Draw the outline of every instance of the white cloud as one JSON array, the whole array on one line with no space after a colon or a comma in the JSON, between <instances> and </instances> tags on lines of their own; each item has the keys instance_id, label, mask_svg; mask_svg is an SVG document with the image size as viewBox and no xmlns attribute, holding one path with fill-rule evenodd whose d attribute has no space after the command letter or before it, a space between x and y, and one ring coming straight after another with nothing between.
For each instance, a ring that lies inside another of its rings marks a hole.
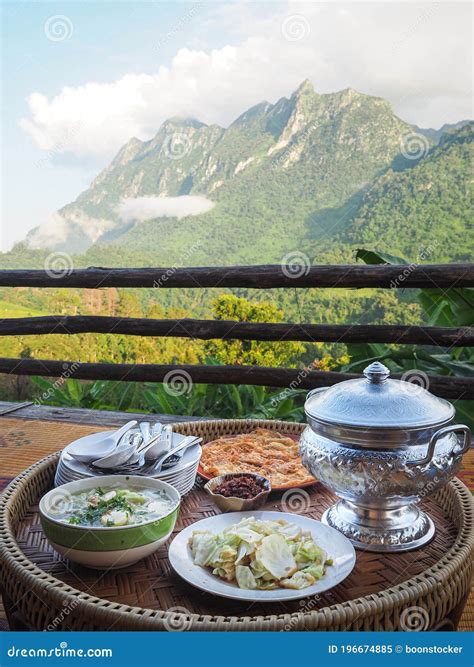
<instances>
[{"instance_id":1,"label":"white cloud","mask_svg":"<svg viewBox=\"0 0 474 667\"><path fill-rule=\"evenodd\" d=\"M53 213L46 222L42 224L30 233L28 240L29 245L33 248L55 248L60 247L64 244L69 243L74 239L83 244L88 245L95 242L106 232L113 228L115 224L112 220L95 218L88 216L81 211L76 213L68 213L66 217L58 213Z\"/></svg>"},{"instance_id":2,"label":"white cloud","mask_svg":"<svg viewBox=\"0 0 474 667\"><path fill-rule=\"evenodd\" d=\"M62 243L66 240L68 233L68 228L67 223L59 213L54 213L47 222L36 228L31 234L28 240L30 246L36 248L54 246Z\"/></svg>"},{"instance_id":3,"label":"white cloud","mask_svg":"<svg viewBox=\"0 0 474 667\"><path fill-rule=\"evenodd\" d=\"M205 197L201 196L196 196L187 195L175 197L158 197L154 196L133 198L124 198L116 208L116 210L121 220L125 222L130 222L135 221L140 222L151 219L161 217L171 217L180 219L188 216L192 216L207 212L214 207L214 203Z\"/></svg>"},{"instance_id":4,"label":"white cloud","mask_svg":"<svg viewBox=\"0 0 474 667\"><path fill-rule=\"evenodd\" d=\"M155 74L128 74L110 83L89 82L75 88L66 87L51 100L37 91L28 97L30 116L19 121L40 148L83 158L95 157L101 163L110 159L131 136L150 139L165 119L174 115L191 115L205 122L226 125L249 106L265 99L273 101L295 89L304 78L311 78L318 92L331 92L348 87L390 99L398 116L423 126L440 126L472 115L469 46L471 38L470 7L468 3L441 2L334 3L290 2L287 7L267 5L267 15L246 3L242 4L244 16L255 15L246 21L246 28L235 21L236 3L229 5L227 11L208 10L204 16L192 18L199 35L199 20L207 28L226 30L233 36L234 44L206 51L185 48L178 50L169 67L161 66Z\"/></svg>"}]
</instances>

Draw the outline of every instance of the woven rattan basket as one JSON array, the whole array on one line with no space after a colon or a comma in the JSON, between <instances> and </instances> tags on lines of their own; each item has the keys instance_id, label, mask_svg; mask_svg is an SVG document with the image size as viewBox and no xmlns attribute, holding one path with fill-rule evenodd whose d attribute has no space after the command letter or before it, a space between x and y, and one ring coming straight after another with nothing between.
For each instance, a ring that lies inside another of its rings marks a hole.
<instances>
[{"instance_id":1,"label":"woven rattan basket","mask_svg":"<svg viewBox=\"0 0 474 667\"><path fill-rule=\"evenodd\" d=\"M47 457L32 466L13 481L6 490L0 502L0 550L1 584L7 603L27 627L35 629L108 630L167 630L179 628L204 631L303 630L400 630L400 618L410 608L420 609L429 621L423 629L440 627L468 594L472 575L473 511L471 494L459 480L454 480L435 495L434 501L452 525L452 537L449 548L440 552L441 557L428 568L395 586L339 603L321 606L309 605L294 613L256 614L248 610L240 615L227 615L226 600L219 600L221 611L218 615L172 612L117 603L73 587L42 568L41 546L33 544L27 556L19 543L18 532L26 516L33 511L40 497L51 488L58 458L57 454ZM225 434L247 432L261 426L289 434L300 434L304 426L296 423L249 420L218 420L176 424L175 431L203 436L205 442ZM196 494L196 514L209 511L209 507L202 509L199 504L204 496L198 488ZM326 491L319 485L318 495ZM182 606L188 608L184 599Z\"/></svg>"}]
</instances>

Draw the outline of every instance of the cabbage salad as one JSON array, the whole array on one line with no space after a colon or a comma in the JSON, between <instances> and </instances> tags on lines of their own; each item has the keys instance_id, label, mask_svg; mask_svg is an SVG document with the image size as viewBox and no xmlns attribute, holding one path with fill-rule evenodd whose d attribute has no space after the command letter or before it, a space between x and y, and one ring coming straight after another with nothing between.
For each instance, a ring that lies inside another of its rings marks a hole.
<instances>
[{"instance_id":1,"label":"cabbage salad","mask_svg":"<svg viewBox=\"0 0 474 667\"><path fill-rule=\"evenodd\" d=\"M301 589L312 585L324 576L327 566L334 564L324 550L315 543L310 532L302 530L299 526L283 520L258 520L253 517L248 517L216 534L209 531L194 531L189 541L193 561L196 565L212 568L213 574L229 582L236 582L241 589L273 590L278 588Z\"/></svg>"}]
</instances>

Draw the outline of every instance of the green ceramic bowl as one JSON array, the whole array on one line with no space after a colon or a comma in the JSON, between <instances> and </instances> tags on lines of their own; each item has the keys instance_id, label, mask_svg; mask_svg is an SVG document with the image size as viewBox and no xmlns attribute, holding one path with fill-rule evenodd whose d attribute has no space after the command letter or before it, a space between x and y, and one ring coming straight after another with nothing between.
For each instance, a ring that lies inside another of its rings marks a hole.
<instances>
[{"instance_id":1,"label":"green ceramic bowl","mask_svg":"<svg viewBox=\"0 0 474 667\"><path fill-rule=\"evenodd\" d=\"M70 482L51 490L41 498L39 509L42 528L52 547L59 553L73 561L92 568L101 569L121 568L136 562L149 555L168 539L174 528L178 516L181 499L179 492L170 484L156 479L138 476L122 475L107 475ZM149 489L165 491L174 503L168 513L162 517L136 525L113 527L90 527L67 524L56 518L54 510L64 510L72 494L92 490L98 486L126 488L132 490Z\"/></svg>"}]
</instances>

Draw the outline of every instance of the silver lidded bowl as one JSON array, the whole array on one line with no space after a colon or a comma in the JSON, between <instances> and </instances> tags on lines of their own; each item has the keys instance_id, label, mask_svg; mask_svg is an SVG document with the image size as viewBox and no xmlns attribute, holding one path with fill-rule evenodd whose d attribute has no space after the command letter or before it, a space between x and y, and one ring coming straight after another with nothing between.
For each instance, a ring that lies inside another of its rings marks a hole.
<instances>
[{"instance_id":1,"label":"silver lidded bowl","mask_svg":"<svg viewBox=\"0 0 474 667\"><path fill-rule=\"evenodd\" d=\"M435 531L432 519L416 505L447 483L460 468L462 456L471 446L471 434L468 426L452 423L455 411L451 403L435 396L419 385L389 378L390 372L381 362L374 362L364 370L364 378L345 381L328 388L320 388L309 392L304 406L308 425L300 438L300 451L305 467L341 499L324 513L322 521L344 533L357 548L380 552L403 551L419 547L431 540Z\"/></svg>"}]
</instances>

